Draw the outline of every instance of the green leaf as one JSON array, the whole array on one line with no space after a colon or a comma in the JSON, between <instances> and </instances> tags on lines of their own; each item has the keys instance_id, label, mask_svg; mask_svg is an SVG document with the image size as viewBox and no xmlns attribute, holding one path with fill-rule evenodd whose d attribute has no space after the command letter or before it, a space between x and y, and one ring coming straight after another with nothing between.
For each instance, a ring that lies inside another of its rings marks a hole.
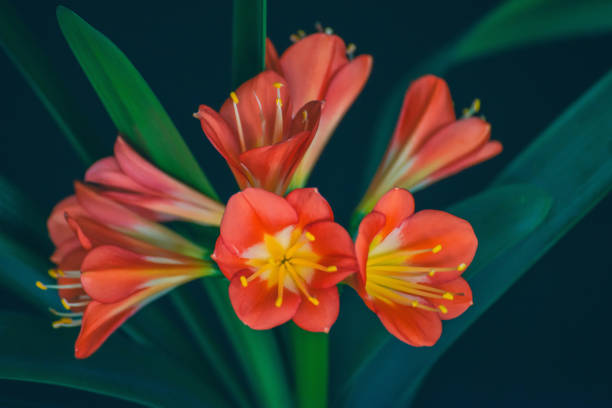
<instances>
[{"instance_id":1,"label":"green leaf","mask_svg":"<svg viewBox=\"0 0 612 408\"><path fill-rule=\"evenodd\" d=\"M115 397L149 406L214 407L228 407L227 401L215 390L209 387L206 382L164 355L135 344L117 336L113 336L98 353L86 360L76 360L72 354L72 344L77 333L73 330L65 329L52 331L46 322L29 315L1 311L0 316L0 378L52 384L84 390Z\"/></svg>"},{"instance_id":2,"label":"green leaf","mask_svg":"<svg viewBox=\"0 0 612 408\"><path fill-rule=\"evenodd\" d=\"M33 34L23 22L20 16L8 0L0 0L0 45L19 70L69 141L77 154L84 164L88 165L92 163L94 158L98 156L99 147L95 141L95 133L90 127L84 115L78 114L80 110L77 103L69 97L66 85L59 77Z\"/></svg>"},{"instance_id":3,"label":"green leaf","mask_svg":"<svg viewBox=\"0 0 612 408\"><path fill-rule=\"evenodd\" d=\"M281 356L276 340L272 331L258 331L250 329L237 318L228 297L228 283L224 278L211 277L201 280L208 297L213 304L229 339L247 377L252 391L256 397L260 407L281 408L292 406L286 371L281 360Z\"/></svg>"},{"instance_id":4,"label":"green leaf","mask_svg":"<svg viewBox=\"0 0 612 408\"><path fill-rule=\"evenodd\" d=\"M216 198L215 192L164 109L152 91L136 69L123 53L106 37L69 9L59 6L57 10L57 16L60 27L69 45L119 131L136 148L167 173L197 189L211 197Z\"/></svg>"},{"instance_id":5,"label":"green leaf","mask_svg":"<svg viewBox=\"0 0 612 408\"><path fill-rule=\"evenodd\" d=\"M368 400L371 404L378 394L377 404L381 406L391 406L395 403L402 406L397 399L403 390L416 384L421 377L433 364L451 342L464 330L510 286L505 282L518 276L511 269L505 273L488 269L482 272L493 260L506 259L510 248L526 238L542 223L551 206L551 200L549 195L528 185L515 185L495 188L468 199L448 209L450 213L465 219L471 223L479 240L479 247L474 261L465 274L469 281L474 293L475 304L463 315L455 320L444 322L444 330L441 340L432 348L415 348L398 341L389 334L381 335L384 330L379 323L372 333L365 332L359 337L366 342L370 336L376 338L379 344L369 341L374 346L370 355L356 365L357 369L344 391L349 391L344 406L366 406Z\"/></svg>"},{"instance_id":6,"label":"green leaf","mask_svg":"<svg viewBox=\"0 0 612 408\"><path fill-rule=\"evenodd\" d=\"M232 44L232 86L234 89L247 80L255 76L265 69L266 14L267 12L266 0L234 0L233 5Z\"/></svg>"},{"instance_id":7,"label":"green leaf","mask_svg":"<svg viewBox=\"0 0 612 408\"><path fill-rule=\"evenodd\" d=\"M292 349L294 374L296 386L296 406L300 408L318 408L327 406L329 351L329 335L325 333L315 333L305 331L293 324L290 327L292 343Z\"/></svg>"},{"instance_id":8,"label":"green leaf","mask_svg":"<svg viewBox=\"0 0 612 408\"><path fill-rule=\"evenodd\" d=\"M529 182L552 197L553 205L545 220L532 234L521 240L502 256L497 256L488 264L477 263L468 276L477 302L475 306L458 319L446 322L442 338L436 346L430 349L417 349L404 346L398 342L389 342L377 356L363 368L359 377L353 384L353 392L349 401L368 400L370 391L363 389L368 373L376 372L379 380L367 379L375 389L385 376L391 379L400 369L405 380L383 384L384 389L377 390L399 405L412 398L417 389L418 383L447 348L555 243L612 189L612 119L608 113L612 103L612 70L576 102L508 166L496 180L494 185L501 186L519 182ZM499 212L500 219L508 218L507 212ZM480 239L480 245L490 245L487 240ZM410 362L410 375L406 376L406 368ZM498 228L505 232L513 225Z\"/></svg>"},{"instance_id":9,"label":"green leaf","mask_svg":"<svg viewBox=\"0 0 612 408\"><path fill-rule=\"evenodd\" d=\"M486 16L465 35L460 40L455 47L454 56L455 61L461 61L501 51L575 36L600 34L610 32L612 28L612 3L608 0L512 0L504 3Z\"/></svg>"}]
</instances>

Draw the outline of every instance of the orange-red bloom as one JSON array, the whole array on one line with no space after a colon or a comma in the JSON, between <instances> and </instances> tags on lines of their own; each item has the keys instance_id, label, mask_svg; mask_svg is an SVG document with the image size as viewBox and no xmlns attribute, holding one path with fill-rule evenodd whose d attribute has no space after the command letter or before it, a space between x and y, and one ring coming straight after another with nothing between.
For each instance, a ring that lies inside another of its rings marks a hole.
<instances>
[{"instance_id":1,"label":"orange-red bloom","mask_svg":"<svg viewBox=\"0 0 612 408\"><path fill-rule=\"evenodd\" d=\"M101 194L122 203L145 217L162 221L167 221L179 219L206 225L219 225L224 209L222 204L200 193L171 177L151 164L141 156L119 135L114 146L114 156L101 159L92 165L86 173L85 180L91 183L96 183L101 189Z\"/></svg>"},{"instance_id":2,"label":"orange-red bloom","mask_svg":"<svg viewBox=\"0 0 612 408\"><path fill-rule=\"evenodd\" d=\"M284 194L293 174L311 142L317 129L321 112L321 101L307 101L293 108L295 103L290 95L290 88L284 78L272 71L265 71L240 86L236 92L232 92L218 113L206 105L201 105L196 116L200 119L203 130L210 141L228 163L241 189L248 187L256 187L280 194Z\"/></svg>"},{"instance_id":3,"label":"orange-red bloom","mask_svg":"<svg viewBox=\"0 0 612 408\"><path fill-rule=\"evenodd\" d=\"M442 329L441 320L453 319L463 313L472 303L472 295L469 285L460 275L468 267L476 252L477 240L470 223L442 211L426 210L415 213L413 197L407 190L396 188L384 195L369 214L361 222L355 245L360 274L353 281L353 285L371 310L376 313L387 330L399 339L414 346L431 346L439 339Z\"/></svg>"},{"instance_id":4,"label":"orange-red bloom","mask_svg":"<svg viewBox=\"0 0 612 408\"><path fill-rule=\"evenodd\" d=\"M299 107L312 100L323 100L325 104L321 116L319 127L312 143L308 149L294 176L291 186L300 187L304 185L317 160L332 134L346 112L361 92L371 72L372 60L371 55L361 55L353 59L347 57L347 48L343 40L336 35L324 33L316 33L301 39L287 49L280 58L271 41L267 40L266 63L268 69L273 69L286 79L293 103L293 114L295 115ZM353 46L348 51L352 58Z\"/></svg>"},{"instance_id":5,"label":"orange-red bloom","mask_svg":"<svg viewBox=\"0 0 612 408\"><path fill-rule=\"evenodd\" d=\"M414 192L442 179L457 173L466 168L487 160L500 153L502 149L501 143L490 140L490 125L485 120L471 116L480 109L478 100L465 114L463 118L457 120L448 86L443 79L430 75L426 75L413 82L407 91L396 127L384 157L372 182L358 209L362 213L369 212L379 198L393 187L401 187Z\"/></svg>"},{"instance_id":6,"label":"orange-red bloom","mask_svg":"<svg viewBox=\"0 0 612 408\"><path fill-rule=\"evenodd\" d=\"M212 264L203 260L206 251L161 225L139 215L122 205L103 195L96 189L80 183L75 183L76 194L60 202L54 209L48 221L49 233L57 248L51 259L58 264L58 269L50 271L50 275L57 280L57 284L49 285L37 282L40 289L57 289L67 312L51 311L61 318L54 323L54 327L81 325L81 330L75 345L75 357L86 358L98 349L105 340L126 320L142 307L179 285L213 272Z\"/></svg>"},{"instance_id":7,"label":"orange-red bloom","mask_svg":"<svg viewBox=\"0 0 612 408\"><path fill-rule=\"evenodd\" d=\"M327 332L335 321L339 311L339 299L336 284L357 270L352 240L346 231L333 221L333 213L325 199L314 189L296 189L284 198L260 189L249 188L230 197L221 225L221 234L217 241L213 257L226 277L231 281L229 291L231 302L239 318L253 329L268 329L282 324L291 319L302 329L319 332Z\"/></svg>"}]
</instances>

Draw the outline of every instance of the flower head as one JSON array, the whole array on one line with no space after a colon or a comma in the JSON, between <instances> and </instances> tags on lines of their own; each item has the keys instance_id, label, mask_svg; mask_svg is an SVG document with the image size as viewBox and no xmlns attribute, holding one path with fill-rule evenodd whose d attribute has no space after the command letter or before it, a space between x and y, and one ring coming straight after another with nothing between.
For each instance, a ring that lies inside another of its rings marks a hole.
<instances>
[{"instance_id":1,"label":"flower head","mask_svg":"<svg viewBox=\"0 0 612 408\"><path fill-rule=\"evenodd\" d=\"M216 261L224 275L231 281L229 291L231 302L239 318L253 329L268 329L279 325L291 319L299 326L306 330L327 332L335 321L339 310L339 300L336 284L357 270L352 241L349 235L340 225L333 222L333 215L329 205L316 189L296 189L284 198L260 189L249 188L230 197L221 225L221 232L212 258Z\"/></svg>"},{"instance_id":2,"label":"flower head","mask_svg":"<svg viewBox=\"0 0 612 408\"><path fill-rule=\"evenodd\" d=\"M48 220L50 235L57 248L51 258L59 267L50 271L50 275L58 281L54 284L36 283L41 290L57 289L66 311L50 310L59 317L53 327L82 326L75 345L75 357L86 358L96 351L111 334L126 320L144 306L179 285L214 272L211 263L204 260L205 250L165 227L136 213L107 197L91 186L75 183L76 194L60 202L54 209Z\"/></svg>"},{"instance_id":3,"label":"flower head","mask_svg":"<svg viewBox=\"0 0 612 408\"><path fill-rule=\"evenodd\" d=\"M116 141L114 148L114 156L101 159L92 165L86 173L85 178L86 182L95 183L100 189L101 194L123 204L145 217L161 221L167 221L179 219L206 225L219 225L224 208L222 204L200 193L171 177L151 164L136 152L120 135Z\"/></svg>"},{"instance_id":4,"label":"flower head","mask_svg":"<svg viewBox=\"0 0 612 408\"><path fill-rule=\"evenodd\" d=\"M285 78L294 104L293 113L295 114L298 107L312 100L324 100L325 104L318 129L314 138L296 172L292 185L298 187L304 185L317 160L332 134L346 112L361 92L371 72L372 60L371 55L363 55L353 58L355 47L352 43L347 47L342 39L336 35L320 32L300 38L279 57L271 41L267 40L266 59L267 69L273 69Z\"/></svg>"},{"instance_id":5,"label":"flower head","mask_svg":"<svg viewBox=\"0 0 612 408\"><path fill-rule=\"evenodd\" d=\"M456 120L453 103L448 86L444 80L431 75L426 75L413 82L407 91L397 124L390 143L374 178L358 209L362 213L367 213L384 193L394 187L401 187L414 192L442 179L457 173L464 169L489 159L501 152L502 146L498 141L490 141L490 124L484 120L473 116L480 108L480 103L477 99L473 106L465 111L463 118Z\"/></svg>"},{"instance_id":6,"label":"flower head","mask_svg":"<svg viewBox=\"0 0 612 408\"><path fill-rule=\"evenodd\" d=\"M411 193L403 189L396 188L384 195L369 214L361 222L355 245L360 274L353 281L353 285L369 308L376 313L387 330L397 338L414 346L431 346L439 339L442 329L441 320L452 319L463 313L472 303L472 295L469 285L460 276L473 259L477 246L477 240L469 223L445 212L426 210L414 213L414 203Z\"/></svg>"},{"instance_id":7,"label":"flower head","mask_svg":"<svg viewBox=\"0 0 612 408\"><path fill-rule=\"evenodd\" d=\"M284 194L293 174L311 142L317 129L321 112L321 101L307 101L293 110L294 102L290 96L289 87L284 78L272 71L265 71L240 86L225 102L218 113L206 105L201 105L196 117L200 119L203 131L213 145L226 160L241 188L256 187L280 194Z\"/></svg>"}]
</instances>

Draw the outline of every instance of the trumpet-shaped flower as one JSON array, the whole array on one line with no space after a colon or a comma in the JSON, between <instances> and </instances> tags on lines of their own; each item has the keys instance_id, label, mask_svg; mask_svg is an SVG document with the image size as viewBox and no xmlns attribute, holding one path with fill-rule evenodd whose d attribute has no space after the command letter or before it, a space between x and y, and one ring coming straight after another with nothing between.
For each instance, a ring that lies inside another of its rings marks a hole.
<instances>
[{"instance_id":1,"label":"trumpet-shaped flower","mask_svg":"<svg viewBox=\"0 0 612 408\"><path fill-rule=\"evenodd\" d=\"M293 104L293 114L297 114L297 108L312 100L323 100L325 104L314 140L308 149L293 178L292 186L299 187L303 186L328 141L344 115L361 92L371 72L372 60L371 55L362 55L352 58L355 46L351 44L347 47L342 39L336 35L321 32L310 35L300 39L286 50L280 57L271 41L267 40L266 63L268 69L273 69L286 79Z\"/></svg>"},{"instance_id":2,"label":"trumpet-shaped flower","mask_svg":"<svg viewBox=\"0 0 612 408\"><path fill-rule=\"evenodd\" d=\"M222 204L200 193L176 180L154 166L137 153L120 135L116 141L114 148L114 156L102 159L93 164L86 173L85 181L99 185L102 194L124 204L145 217L162 221L166 221L178 219L194 222L205 225L219 225L224 209Z\"/></svg>"},{"instance_id":3,"label":"trumpet-shaped flower","mask_svg":"<svg viewBox=\"0 0 612 408\"><path fill-rule=\"evenodd\" d=\"M308 101L294 109L288 85L284 78L272 71L265 71L240 86L223 105L218 113L206 105L200 105L198 113L194 115L200 119L203 131L213 145L228 163L241 189L248 187L256 187L280 194L284 194L294 172L312 141L318 125L321 112L321 101Z\"/></svg>"},{"instance_id":4,"label":"trumpet-shaped flower","mask_svg":"<svg viewBox=\"0 0 612 408\"><path fill-rule=\"evenodd\" d=\"M206 251L163 226L134 212L87 185L75 183L76 194L60 202L54 209L48 221L50 235L57 248L51 259L59 266L48 273L58 281L54 284L36 283L41 290L57 289L65 311L50 310L60 319L53 323L53 327L82 326L75 345L75 357L86 358L96 351L111 334L126 320L144 306L177 286L197 278L214 273L211 263L203 260Z\"/></svg>"},{"instance_id":5,"label":"trumpet-shaped flower","mask_svg":"<svg viewBox=\"0 0 612 408\"><path fill-rule=\"evenodd\" d=\"M296 189L284 198L260 189L249 188L230 197L221 225L221 232L212 258L216 261L224 275L231 281L229 291L231 302L239 318L253 329L269 329L292 319L297 325L306 330L326 333L335 321L339 312L338 283L357 270L352 241L347 232L338 224L333 221L333 214L326 200L314 189Z\"/></svg>"},{"instance_id":6,"label":"trumpet-shaped flower","mask_svg":"<svg viewBox=\"0 0 612 408\"><path fill-rule=\"evenodd\" d=\"M490 141L490 124L484 120L473 116L480 108L480 103L477 99L472 107L464 112L464 117L458 120L455 116L454 107L448 86L444 80L431 75L426 75L413 82L406 93L398 121L390 143L374 178L358 209L360 213L364 214L370 211L381 196L394 187L401 187L414 192L440 180L493 157L501 152L502 146L498 141Z\"/></svg>"},{"instance_id":7,"label":"trumpet-shaped flower","mask_svg":"<svg viewBox=\"0 0 612 408\"><path fill-rule=\"evenodd\" d=\"M469 285L460 275L468 267L476 252L477 240L470 223L442 211L426 210L415 213L413 197L407 190L397 188L390 191L381 198L372 212L365 216L360 225L355 245L360 274L353 281L353 285L368 307L377 314L382 323L389 332L399 339L414 346L430 346L437 342L442 332L441 320L452 319L463 313L472 303L472 295Z\"/></svg>"}]
</instances>

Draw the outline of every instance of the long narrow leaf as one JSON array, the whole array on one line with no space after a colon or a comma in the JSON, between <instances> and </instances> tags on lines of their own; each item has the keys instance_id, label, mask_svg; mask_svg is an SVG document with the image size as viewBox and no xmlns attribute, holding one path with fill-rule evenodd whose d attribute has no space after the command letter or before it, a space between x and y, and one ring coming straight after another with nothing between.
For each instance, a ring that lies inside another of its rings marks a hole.
<instances>
[{"instance_id":1,"label":"long narrow leaf","mask_svg":"<svg viewBox=\"0 0 612 408\"><path fill-rule=\"evenodd\" d=\"M60 27L69 45L120 133L126 137L132 144L164 171L208 195L216 198L216 194L171 120L151 89L136 69L123 53L106 37L69 9L61 6L56 10Z\"/></svg>"},{"instance_id":2,"label":"long narrow leaf","mask_svg":"<svg viewBox=\"0 0 612 408\"><path fill-rule=\"evenodd\" d=\"M89 127L84 119L85 115L80 115L78 105L69 98L66 86L54 70L47 56L38 44L33 34L23 22L21 18L8 0L0 0L0 45L19 70L69 141L80 159L88 166L99 153L99 147L95 141L95 132Z\"/></svg>"},{"instance_id":3,"label":"long narrow leaf","mask_svg":"<svg viewBox=\"0 0 612 408\"><path fill-rule=\"evenodd\" d=\"M364 388L367 380L371 387L382 386L377 392L383 391L385 397L380 406L387 406L391 400L402 405L413 397L419 382L448 347L553 245L598 202L612 189L612 151L608 148L612 143L612 120L608 112L612 105L612 71L582 97L557 120L503 171L494 184L500 186L526 180L553 197L553 205L546 219L534 232L514 246L502 256L497 256L487 265L477 265L468 276L478 303L463 316L446 324L442 340L432 349L417 349L403 346L397 342L390 342L363 368L356 381L352 383L353 391L348 401L367 401L373 390ZM404 381L383 382L382 378L392 378L402 370ZM366 378L366 373L376 372L376 378ZM410 362L410 374L406 374L406 362ZM501 212L503 218L507 217L507 213Z\"/></svg>"},{"instance_id":4,"label":"long narrow leaf","mask_svg":"<svg viewBox=\"0 0 612 408\"><path fill-rule=\"evenodd\" d=\"M242 83L264 70L265 66L266 16L267 10L266 0L234 0L233 4L232 47L232 87L236 88Z\"/></svg>"},{"instance_id":5,"label":"long narrow leaf","mask_svg":"<svg viewBox=\"0 0 612 408\"><path fill-rule=\"evenodd\" d=\"M220 407L228 406L226 400L215 390L209 387L207 383L162 354L152 354L150 349L144 348L115 336L97 354L86 360L77 360L73 357L71 345L75 334L73 330L61 330L53 331L42 321L28 315L0 311L0 378L45 383L81 389L143 404L149 406Z\"/></svg>"}]
</instances>

